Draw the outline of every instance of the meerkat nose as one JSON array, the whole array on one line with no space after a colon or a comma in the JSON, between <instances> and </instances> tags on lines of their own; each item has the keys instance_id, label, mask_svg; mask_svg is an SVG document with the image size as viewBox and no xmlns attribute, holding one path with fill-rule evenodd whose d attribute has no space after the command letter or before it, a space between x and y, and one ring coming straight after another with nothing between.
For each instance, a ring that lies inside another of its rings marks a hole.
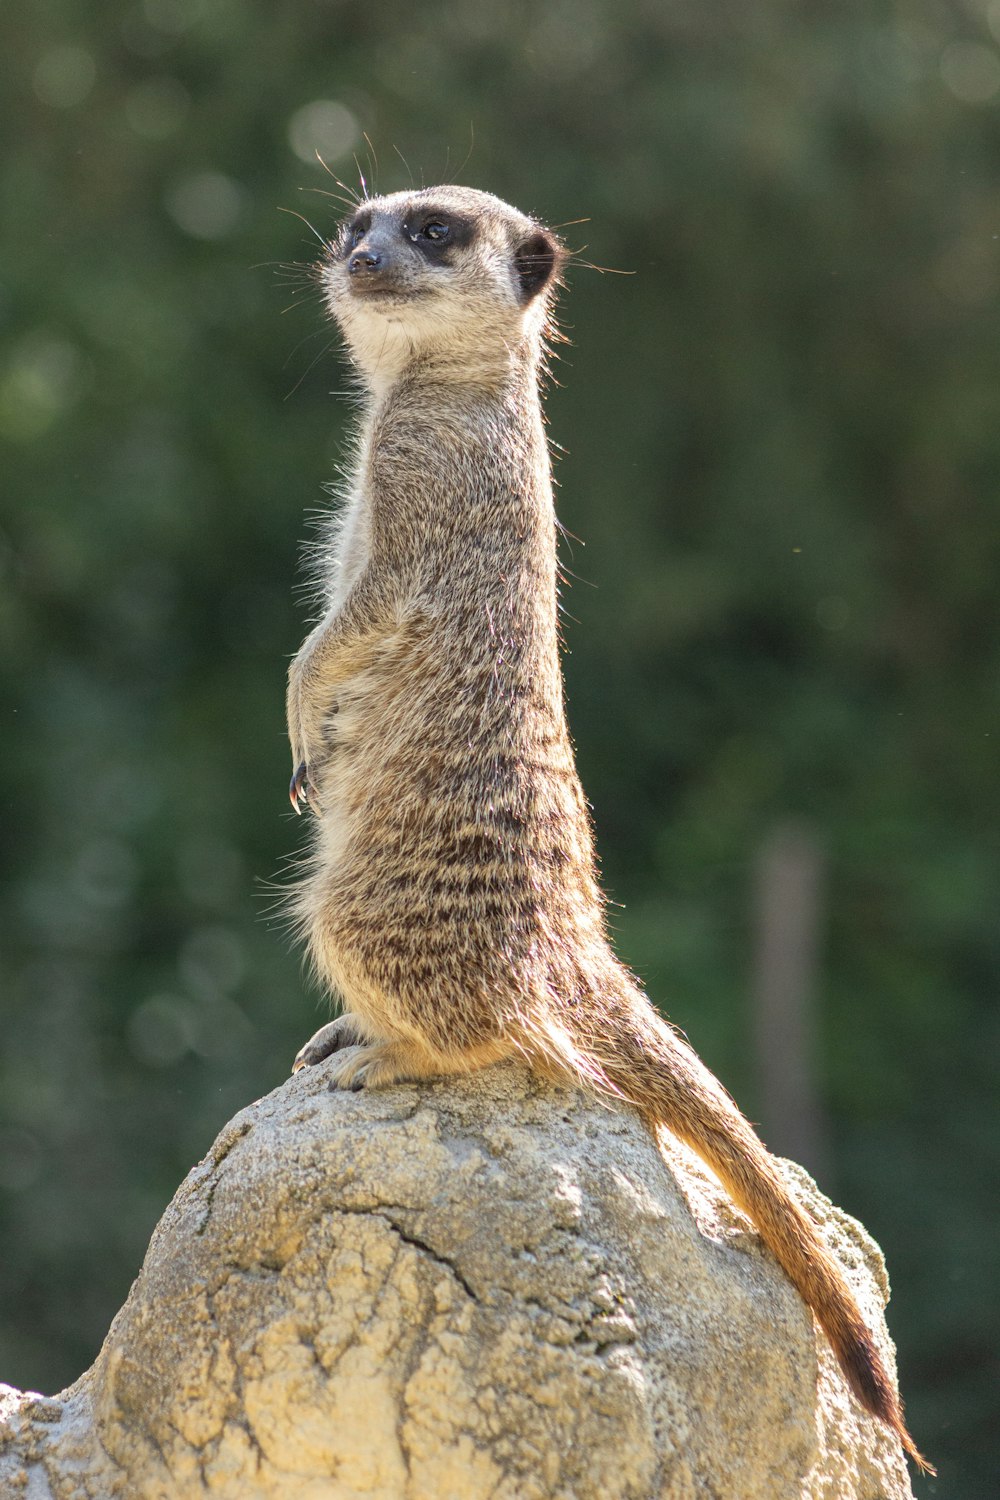
<instances>
[{"instance_id":1,"label":"meerkat nose","mask_svg":"<svg viewBox=\"0 0 1000 1500\"><path fill-rule=\"evenodd\" d=\"M383 268L384 256L374 249L356 250L351 256L348 262L349 273L353 275L359 273L366 274L376 272Z\"/></svg>"}]
</instances>

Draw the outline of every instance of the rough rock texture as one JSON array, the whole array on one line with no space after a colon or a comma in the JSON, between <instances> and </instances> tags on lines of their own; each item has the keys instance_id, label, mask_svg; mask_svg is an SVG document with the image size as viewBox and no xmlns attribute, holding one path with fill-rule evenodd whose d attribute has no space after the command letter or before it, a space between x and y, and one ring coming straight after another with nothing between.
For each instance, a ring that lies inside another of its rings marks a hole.
<instances>
[{"instance_id":1,"label":"rough rock texture","mask_svg":"<svg viewBox=\"0 0 1000 1500\"><path fill-rule=\"evenodd\" d=\"M237 1116L185 1181L154 1234L143 1268L94 1365L74 1386L52 1399L0 1388L0 1495L16 1500L195 1497L418 1500L696 1500L894 1500L912 1495L899 1446L851 1400L830 1353L801 1302L717 1184L685 1149L665 1138L663 1159L634 1117L545 1085L512 1064L444 1084L355 1095L329 1092L322 1067L306 1071ZM857 1224L829 1205L799 1168L787 1175L817 1217L890 1354L881 1313L888 1291L882 1256Z\"/></svg>"}]
</instances>

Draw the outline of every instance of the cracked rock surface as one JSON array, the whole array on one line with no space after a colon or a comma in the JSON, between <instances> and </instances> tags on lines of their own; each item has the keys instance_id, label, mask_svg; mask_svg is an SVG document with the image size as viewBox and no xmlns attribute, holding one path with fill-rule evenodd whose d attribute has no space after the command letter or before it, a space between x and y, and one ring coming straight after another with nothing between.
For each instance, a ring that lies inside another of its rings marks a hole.
<instances>
[{"instance_id":1,"label":"cracked rock surface","mask_svg":"<svg viewBox=\"0 0 1000 1500\"><path fill-rule=\"evenodd\" d=\"M664 1135L662 1157L635 1117L540 1082L512 1063L444 1084L357 1094L329 1092L323 1065L303 1071L234 1119L180 1188L153 1237L141 1272L92 1369L55 1399L0 1387L0 1495L9 1500L182 1500L203 1495L239 1500L614 1500L895 1500L912 1495L899 1447L854 1402L809 1314L740 1213L691 1154ZM801 1170L787 1164L789 1179L816 1217L891 1358L882 1312L889 1289L880 1253L861 1228L824 1199Z\"/></svg>"}]
</instances>

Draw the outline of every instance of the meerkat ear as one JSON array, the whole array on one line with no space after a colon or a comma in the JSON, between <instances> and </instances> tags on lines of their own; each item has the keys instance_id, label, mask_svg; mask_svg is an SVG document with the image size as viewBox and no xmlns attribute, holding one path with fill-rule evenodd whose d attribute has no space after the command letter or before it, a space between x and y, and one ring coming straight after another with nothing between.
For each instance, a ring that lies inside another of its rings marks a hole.
<instances>
[{"instance_id":1,"label":"meerkat ear","mask_svg":"<svg viewBox=\"0 0 1000 1500\"><path fill-rule=\"evenodd\" d=\"M514 254L514 263L520 290L521 301L526 305L549 286L562 262L564 253L558 241L545 229L537 229L516 247Z\"/></svg>"}]
</instances>

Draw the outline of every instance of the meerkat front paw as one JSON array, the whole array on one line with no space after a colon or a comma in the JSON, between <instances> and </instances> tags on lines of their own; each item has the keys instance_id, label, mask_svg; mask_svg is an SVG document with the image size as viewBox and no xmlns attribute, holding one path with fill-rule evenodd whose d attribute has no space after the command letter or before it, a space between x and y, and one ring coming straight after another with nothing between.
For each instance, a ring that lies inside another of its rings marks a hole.
<instances>
[{"instance_id":1,"label":"meerkat front paw","mask_svg":"<svg viewBox=\"0 0 1000 1500\"><path fill-rule=\"evenodd\" d=\"M305 1066L313 1066L339 1050L363 1044L367 1039L356 1017L350 1013L344 1013L320 1028L299 1051L294 1060L292 1070L293 1074Z\"/></svg>"},{"instance_id":2,"label":"meerkat front paw","mask_svg":"<svg viewBox=\"0 0 1000 1500\"><path fill-rule=\"evenodd\" d=\"M333 725L339 706L329 692L321 690L317 682L307 669L308 655L304 650L290 668L287 698L287 719L294 771L289 788L290 801L295 812L300 815L309 807L315 815L322 816L318 791L320 773L333 748Z\"/></svg>"},{"instance_id":3,"label":"meerkat front paw","mask_svg":"<svg viewBox=\"0 0 1000 1500\"><path fill-rule=\"evenodd\" d=\"M354 1015L346 1013L321 1028L297 1054L292 1071L317 1064L335 1053L340 1053L328 1074L330 1088L357 1092L365 1088L385 1087L395 1083L414 1080L427 1072L427 1068L421 1068L408 1049L395 1042L370 1041Z\"/></svg>"}]
</instances>

